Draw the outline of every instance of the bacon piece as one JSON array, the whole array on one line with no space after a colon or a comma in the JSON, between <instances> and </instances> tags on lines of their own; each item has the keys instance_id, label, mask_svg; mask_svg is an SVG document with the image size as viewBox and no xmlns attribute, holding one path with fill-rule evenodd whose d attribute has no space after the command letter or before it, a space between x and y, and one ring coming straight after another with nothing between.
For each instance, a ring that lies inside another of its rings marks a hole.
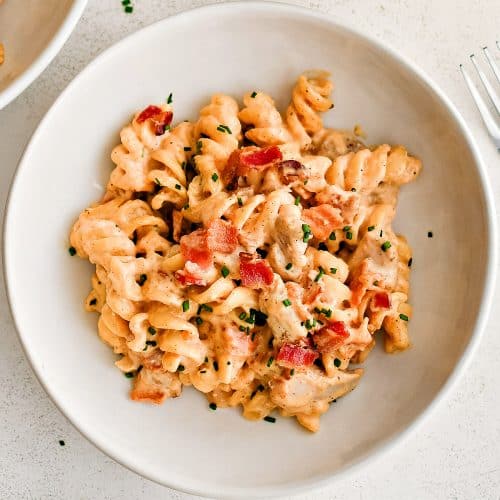
<instances>
[{"instance_id":1,"label":"bacon piece","mask_svg":"<svg viewBox=\"0 0 500 500\"><path fill-rule=\"evenodd\" d=\"M328 353L337 349L343 345L350 335L344 322L340 321L336 321L328 324L313 335L313 339L319 351L323 353Z\"/></svg>"},{"instance_id":2,"label":"bacon piece","mask_svg":"<svg viewBox=\"0 0 500 500\"><path fill-rule=\"evenodd\" d=\"M273 270L265 260L261 259L254 255L242 252L240 255L240 275L243 286L247 286L253 288L260 288L264 285L269 285L273 283L274 277Z\"/></svg>"},{"instance_id":3,"label":"bacon piece","mask_svg":"<svg viewBox=\"0 0 500 500\"><path fill-rule=\"evenodd\" d=\"M181 285L187 286L192 285L202 286L206 286L206 281L202 278L195 276L191 274L185 270L180 270L175 272L175 277Z\"/></svg>"},{"instance_id":4,"label":"bacon piece","mask_svg":"<svg viewBox=\"0 0 500 500\"><path fill-rule=\"evenodd\" d=\"M207 241L208 247L211 251L229 254L235 251L238 245L238 233L236 228L230 223L217 218L211 222L207 230Z\"/></svg>"},{"instance_id":5,"label":"bacon piece","mask_svg":"<svg viewBox=\"0 0 500 500\"><path fill-rule=\"evenodd\" d=\"M142 123L149 119L152 121L156 135L161 135L165 133L166 127L170 125L172 121L173 117L173 113L170 111L163 111L159 106L150 105L141 112L136 119L137 123Z\"/></svg>"},{"instance_id":6,"label":"bacon piece","mask_svg":"<svg viewBox=\"0 0 500 500\"><path fill-rule=\"evenodd\" d=\"M277 362L281 365L289 368L311 366L318 357L318 353L309 348L291 344L284 344L280 349L277 358Z\"/></svg>"},{"instance_id":7,"label":"bacon piece","mask_svg":"<svg viewBox=\"0 0 500 500\"><path fill-rule=\"evenodd\" d=\"M343 219L339 209L333 207L327 204L323 204L308 209L304 209L302 213L302 218L311 228L314 237L321 241L327 240L332 231L343 227Z\"/></svg>"},{"instance_id":8,"label":"bacon piece","mask_svg":"<svg viewBox=\"0 0 500 500\"><path fill-rule=\"evenodd\" d=\"M286 160L282 161L278 164L278 168L281 181L286 184L299 180L304 180L306 177L305 172L305 168L303 164L296 160Z\"/></svg>"},{"instance_id":9,"label":"bacon piece","mask_svg":"<svg viewBox=\"0 0 500 500\"><path fill-rule=\"evenodd\" d=\"M222 179L226 184L232 182L236 176L240 176L247 175L249 171L253 169L260 170L264 170L276 162L281 161L283 157L280 149L276 146L271 146L264 148L260 148L251 146L233 151L229 158L222 175Z\"/></svg>"},{"instance_id":10,"label":"bacon piece","mask_svg":"<svg viewBox=\"0 0 500 500\"><path fill-rule=\"evenodd\" d=\"M190 261L205 269L209 267L212 263L212 253L208 245L207 231L202 229L198 229L187 235L182 236L180 241L181 245L181 253L186 261Z\"/></svg>"},{"instance_id":11,"label":"bacon piece","mask_svg":"<svg viewBox=\"0 0 500 500\"><path fill-rule=\"evenodd\" d=\"M375 294L372 300L371 304L374 309L389 309L391 306L391 302L389 294L385 292L380 292Z\"/></svg>"},{"instance_id":12,"label":"bacon piece","mask_svg":"<svg viewBox=\"0 0 500 500\"><path fill-rule=\"evenodd\" d=\"M235 356L247 357L252 353L255 347L254 343L251 341L251 337L240 331L232 327L226 327L223 332L223 336L225 349L230 355Z\"/></svg>"}]
</instances>

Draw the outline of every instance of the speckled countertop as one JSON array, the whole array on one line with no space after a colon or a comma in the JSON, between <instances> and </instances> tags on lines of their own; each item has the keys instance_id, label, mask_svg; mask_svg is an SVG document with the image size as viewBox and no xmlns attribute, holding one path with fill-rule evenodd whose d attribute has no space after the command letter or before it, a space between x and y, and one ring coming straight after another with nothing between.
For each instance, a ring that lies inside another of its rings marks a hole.
<instances>
[{"instance_id":1,"label":"speckled countertop","mask_svg":"<svg viewBox=\"0 0 500 500\"><path fill-rule=\"evenodd\" d=\"M500 384L498 380L500 353L500 337L496 319L500 304L500 296L497 291L489 324L469 371L458 386L422 426L404 444L366 468L309 497L339 499L500 499ZM78 433L51 402L35 378L22 351L11 320L2 283L0 287L0 381L2 392L0 408L0 498L121 499L189 498L184 495L148 481L127 470L104 455ZM288 3L309 7L373 35L396 47L423 68L446 92L470 125L484 155L497 203L500 199L500 157L487 136L458 71L458 64L485 44L493 45L500 37L500 2L495 0L296 0ZM16 166L25 145L39 121L61 91L78 72L101 51L127 35L152 22L181 11L213 2L198 0L136 0L133 15L124 14L119 0L90 0L81 20L64 48L42 75L19 97L0 113L0 195L2 210Z\"/></svg>"}]
</instances>

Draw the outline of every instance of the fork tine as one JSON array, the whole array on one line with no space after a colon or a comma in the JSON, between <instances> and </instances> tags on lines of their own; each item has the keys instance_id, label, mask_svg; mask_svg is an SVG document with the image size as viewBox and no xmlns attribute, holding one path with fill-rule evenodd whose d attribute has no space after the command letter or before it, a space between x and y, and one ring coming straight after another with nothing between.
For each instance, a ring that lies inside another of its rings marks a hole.
<instances>
[{"instance_id":1,"label":"fork tine","mask_svg":"<svg viewBox=\"0 0 500 500\"><path fill-rule=\"evenodd\" d=\"M491 56L488 47L483 47L483 51L489 64L495 75L498 82L500 82L500 70L496 63Z\"/></svg>"},{"instance_id":2,"label":"fork tine","mask_svg":"<svg viewBox=\"0 0 500 500\"><path fill-rule=\"evenodd\" d=\"M493 103L496 109L498 114L500 114L500 99L493 88L493 87L488 79L477 63L477 62L475 57L473 53L470 58L484 86L489 97Z\"/></svg>"},{"instance_id":3,"label":"fork tine","mask_svg":"<svg viewBox=\"0 0 500 500\"><path fill-rule=\"evenodd\" d=\"M474 84L469 75L464 69L462 64L460 64L460 70L463 76L467 86L473 98L485 124L490 134L496 141L500 141L500 129L497 125L494 118Z\"/></svg>"}]
</instances>

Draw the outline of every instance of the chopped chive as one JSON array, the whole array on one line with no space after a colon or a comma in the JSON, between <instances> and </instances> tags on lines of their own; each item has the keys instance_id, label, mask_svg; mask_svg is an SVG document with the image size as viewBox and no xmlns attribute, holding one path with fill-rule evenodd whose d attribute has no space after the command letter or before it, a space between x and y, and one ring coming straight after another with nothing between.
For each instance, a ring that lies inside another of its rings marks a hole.
<instances>
[{"instance_id":1,"label":"chopped chive","mask_svg":"<svg viewBox=\"0 0 500 500\"><path fill-rule=\"evenodd\" d=\"M213 312L213 308L210 306L206 304L201 304L200 307L201 310L204 310L208 312Z\"/></svg>"},{"instance_id":2,"label":"chopped chive","mask_svg":"<svg viewBox=\"0 0 500 500\"><path fill-rule=\"evenodd\" d=\"M290 371L290 376L293 376L295 372L295 370L293 367Z\"/></svg>"},{"instance_id":3,"label":"chopped chive","mask_svg":"<svg viewBox=\"0 0 500 500\"><path fill-rule=\"evenodd\" d=\"M184 205L183 208L185 210L189 209L189 204L188 203Z\"/></svg>"},{"instance_id":4,"label":"chopped chive","mask_svg":"<svg viewBox=\"0 0 500 500\"><path fill-rule=\"evenodd\" d=\"M202 318L198 316L197 318L196 316L195 322L198 324L196 325L201 325L203 323L203 319Z\"/></svg>"},{"instance_id":5,"label":"chopped chive","mask_svg":"<svg viewBox=\"0 0 500 500\"><path fill-rule=\"evenodd\" d=\"M145 345L149 345L154 347L158 344L157 343L156 341L147 340L145 343L147 344Z\"/></svg>"},{"instance_id":6,"label":"chopped chive","mask_svg":"<svg viewBox=\"0 0 500 500\"><path fill-rule=\"evenodd\" d=\"M208 357L205 357L204 360L205 363L209 362L208 361Z\"/></svg>"},{"instance_id":7,"label":"chopped chive","mask_svg":"<svg viewBox=\"0 0 500 500\"><path fill-rule=\"evenodd\" d=\"M408 267L411 267L412 266L413 258L411 257L408 261Z\"/></svg>"},{"instance_id":8,"label":"chopped chive","mask_svg":"<svg viewBox=\"0 0 500 500\"><path fill-rule=\"evenodd\" d=\"M244 320L246 318L247 314L245 312L241 312L243 313L240 313L239 318L240 320Z\"/></svg>"},{"instance_id":9,"label":"chopped chive","mask_svg":"<svg viewBox=\"0 0 500 500\"><path fill-rule=\"evenodd\" d=\"M339 368L341 364L341 360L337 358L335 358L334 361L334 366L338 368L338 366Z\"/></svg>"},{"instance_id":10,"label":"chopped chive","mask_svg":"<svg viewBox=\"0 0 500 500\"><path fill-rule=\"evenodd\" d=\"M133 6L127 5L126 7L125 5L124 11L125 13L129 13L128 14L133 12Z\"/></svg>"},{"instance_id":11,"label":"chopped chive","mask_svg":"<svg viewBox=\"0 0 500 500\"><path fill-rule=\"evenodd\" d=\"M182 308L183 312L185 312L189 310L190 305L189 300L184 300L182 304Z\"/></svg>"},{"instance_id":12,"label":"chopped chive","mask_svg":"<svg viewBox=\"0 0 500 500\"><path fill-rule=\"evenodd\" d=\"M367 231L371 232L372 231L376 228L375 227L373 224L371 227L370 225L367 229Z\"/></svg>"},{"instance_id":13,"label":"chopped chive","mask_svg":"<svg viewBox=\"0 0 500 500\"><path fill-rule=\"evenodd\" d=\"M228 126L220 124L217 128L218 131L223 133L232 134L232 132L230 128Z\"/></svg>"},{"instance_id":14,"label":"chopped chive","mask_svg":"<svg viewBox=\"0 0 500 500\"><path fill-rule=\"evenodd\" d=\"M239 326L239 331L244 332L246 332L246 327L242 325Z\"/></svg>"},{"instance_id":15,"label":"chopped chive","mask_svg":"<svg viewBox=\"0 0 500 500\"><path fill-rule=\"evenodd\" d=\"M255 92L252 92L251 96L249 97L254 98L257 96L257 92L253 91Z\"/></svg>"},{"instance_id":16,"label":"chopped chive","mask_svg":"<svg viewBox=\"0 0 500 500\"><path fill-rule=\"evenodd\" d=\"M431 238L433 237L433 233L432 231L428 231L427 236L429 237L427 238Z\"/></svg>"},{"instance_id":17,"label":"chopped chive","mask_svg":"<svg viewBox=\"0 0 500 500\"><path fill-rule=\"evenodd\" d=\"M270 367L272 364L274 360L274 358L272 355L267 362L267 367Z\"/></svg>"},{"instance_id":18,"label":"chopped chive","mask_svg":"<svg viewBox=\"0 0 500 500\"><path fill-rule=\"evenodd\" d=\"M216 182L217 181L219 177L217 173L213 173L211 177L214 182Z\"/></svg>"},{"instance_id":19,"label":"chopped chive","mask_svg":"<svg viewBox=\"0 0 500 500\"><path fill-rule=\"evenodd\" d=\"M139 286L143 286L147 279L147 275L145 274L141 274L138 281Z\"/></svg>"},{"instance_id":20,"label":"chopped chive","mask_svg":"<svg viewBox=\"0 0 500 500\"><path fill-rule=\"evenodd\" d=\"M282 302L285 307L287 307L291 306L291 302L288 298L282 301Z\"/></svg>"},{"instance_id":21,"label":"chopped chive","mask_svg":"<svg viewBox=\"0 0 500 500\"><path fill-rule=\"evenodd\" d=\"M253 317L249 317L245 319L245 322L249 324L253 324L255 323L255 319Z\"/></svg>"},{"instance_id":22,"label":"chopped chive","mask_svg":"<svg viewBox=\"0 0 500 500\"><path fill-rule=\"evenodd\" d=\"M255 339L256 333L254 332L251 337L251 338L252 343Z\"/></svg>"},{"instance_id":23,"label":"chopped chive","mask_svg":"<svg viewBox=\"0 0 500 500\"><path fill-rule=\"evenodd\" d=\"M383 236L383 232L381 229L379 235L381 237Z\"/></svg>"},{"instance_id":24,"label":"chopped chive","mask_svg":"<svg viewBox=\"0 0 500 500\"><path fill-rule=\"evenodd\" d=\"M300 203L301 197L299 196L298 195L295 199L294 203L297 207Z\"/></svg>"},{"instance_id":25,"label":"chopped chive","mask_svg":"<svg viewBox=\"0 0 500 500\"><path fill-rule=\"evenodd\" d=\"M302 224L302 229L304 233L310 233L311 231L311 229L309 225L307 224Z\"/></svg>"},{"instance_id":26,"label":"chopped chive","mask_svg":"<svg viewBox=\"0 0 500 500\"><path fill-rule=\"evenodd\" d=\"M327 251L328 251L328 247L327 246L324 242L320 242L318 246L318 250Z\"/></svg>"},{"instance_id":27,"label":"chopped chive","mask_svg":"<svg viewBox=\"0 0 500 500\"><path fill-rule=\"evenodd\" d=\"M330 273L332 274L336 274L337 272L337 268L330 268Z\"/></svg>"},{"instance_id":28,"label":"chopped chive","mask_svg":"<svg viewBox=\"0 0 500 500\"><path fill-rule=\"evenodd\" d=\"M72 256L76 255L76 249L72 246L70 247L69 247L68 251L71 257Z\"/></svg>"},{"instance_id":29,"label":"chopped chive","mask_svg":"<svg viewBox=\"0 0 500 500\"><path fill-rule=\"evenodd\" d=\"M334 231L332 231L329 236L329 240L333 240L332 241L336 240L336 235Z\"/></svg>"},{"instance_id":30,"label":"chopped chive","mask_svg":"<svg viewBox=\"0 0 500 500\"><path fill-rule=\"evenodd\" d=\"M221 269L221 273L224 278L226 278L229 274L230 273L229 269L225 266L224 265Z\"/></svg>"},{"instance_id":31,"label":"chopped chive","mask_svg":"<svg viewBox=\"0 0 500 500\"><path fill-rule=\"evenodd\" d=\"M404 314L400 314L399 316L402 320L406 321L410 321L409 320L408 316Z\"/></svg>"},{"instance_id":32,"label":"chopped chive","mask_svg":"<svg viewBox=\"0 0 500 500\"><path fill-rule=\"evenodd\" d=\"M181 363L176 370L181 372L185 370L185 368Z\"/></svg>"},{"instance_id":33,"label":"chopped chive","mask_svg":"<svg viewBox=\"0 0 500 500\"><path fill-rule=\"evenodd\" d=\"M308 179L307 179L305 180L304 180L303 184L304 186L307 185L308 181Z\"/></svg>"},{"instance_id":34,"label":"chopped chive","mask_svg":"<svg viewBox=\"0 0 500 500\"><path fill-rule=\"evenodd\" d=\"M125 6L130 4L130 0L122 0L122 5Z\"/></svg>"},{"instance_id":35,"label":"chopped chive","mask_svg":"<svg viewBox=\"0 0 500 500\"><path fill-rule=\"evenodd\" d=\"M168 103L166 104L171 104L173 100L173 95L171 92L168 97L166 102Z\"/></svg>"},{"instance_id":36,"label":"chopped chive","mask_svg":"<svg viewBox=\"0 0 500 500\"><path fill-rule=\"evenodd\" d=\"M157 332L156 328L155 328L152 326L151 325L148 329L148 333L152 335L155 335Z\"/></svg>"},{"instance_id":37,"label":"chopped chive","mask_svg":"<svg viewBox=\"0 0 500 500\"><path fill-rule=\"evenodd\" d=\"M344 232L346 232L350 231L351 227L349 226L345 226L343 229Z\"/></svg>"},{"instance_id":38,"label":"chopped chive","mask_svg":"<svg viewBox=\"0 0 500 500\"><path fill-rule=\"evenodd\" d=\"M175 189L180 190L181 189L181 185L179 184L175 184Z\"/></svg>"},{"instance_id":39,"label":"chopped chive","mask_svg":"<svg viewBox=\"0 0 500 500\"><path fill-rule=\"evenodd\" d=\"M243 206L243 201L241 197L238 197L237 200L238 204L240 207Z\"/></svg>"},{"instance_id":40,"label":"chopped chive","mask_svg":"<svg viewBox=\"0 0 500 500\"><path fill-rule=\"evenodd\" d=\"M196 154L201 154L202 148L203 145L201 140L199 140L198 142L197 140L196 147Z\"/></svg>"},{"instance_id":41,"label":"chopped chive","mask_svg":"<svg viewBox=\"0 0 500 500\"><path fill-rule=\"evenodd\" d=\"M204 370L201 370L200 373L202 374L204 374L208 371Z\"/></svg>"},{"instance_id":42,"label":"chopped chive","mask_svg":"<svg viewBox=\"0 0 500 500\"><path fill-rule=\"evenodd\" d=\"M316 282L318 282L325 273L323 268L321 267L319 267L319 271L314 280Z\"/></svg>"},{"instance_id":43,"label":"chopped chive","mask_svg":"<svg viewBox=\"0 0 500 500\"><path fill-rule=\"evenodd\" d=\"M377 280L376 279L373 283L374 286L378 286L379 285L379 281Z\"/></svg>"},{"instance_id":44,"label":"chopped chive","mask_svg":"<svg viewBox=\"0 0 500 500\"><path fill-rule=\"evenodd\" d=\"M183 148L185 152L186 151L191 151L191 147L189 146L187 146Z\"/></svg>"},{"instance_id":45,"label":"chopped chive","mask_svg":"<svg viewBox=\"0 0 500 500\"><path fill-rule=\"evenodd\" d=\"M218 371L219 368L218 363L217 361L213 361L213 367L215 371Z\"/></svg>"},{"instance_id":46,"label":"chopped chive","mask_svg":"<svg viewBox=\"0 0 500 500\"><path fill-rule=\"evenodd\" d=\"M266 416L262 419L265 421L270 423L274 423L276 422L276 418L271 416Z\"/></svg>"},{"instance_id":47,"label":"chopped chive","mask_svg":"<svg viewBox=\"0 0 500 500\"><path fill-rule=\"evenodd\" d=\"M292 267L292 263L288 263L285 267L286 270L290 270Z\"/></svg>"},{"instance_id":48,"label":"chopped chive","mask_svg":"<svg viewBox=\"0 0 500 500\"><path fill-rule=\"evenodd\" d=\"M127 372L124 374L126 378L132 378L134 377L134 373L132 372Z\"/></svg>"},{"instance_id":49,"label":"chopped chive","mask_svg":"<svg viewBox=\"0 0 500 500\"><path fill-rule=\"evenodd\" d=\"M97 299L93 298L95 299L90 300L89 305L93 306L97 304Z\"/></svg>"},{"instance_id":50,"label":"chopped chive","mask_svg":"<svg viewBox=\"0 0 500 500\"><path fill-rule=\"evenodd\" d=\"M209 406L210 410L214 411L218 408L217 407L216 403L210 403Z\"/></svg>"},{"instance_id":51,"label":"chopped chive","mask_svg":"<svg viewBox=\"0 0 500 500\"><path fill-rule=\"evenodd\" d=\"M346 239L351 240L352 240L353 235L351 231L348 231L346 234Z\"/></svg>"},{"instance_id":52,"label":"chopped chive","mask_svg":"<svg viewBox=\"0 0 500 500\"><path fill-rule=\"evenodd\" d=\"M161 187L163 187L163 185L162 185L160 180L157 178L154 179L155 184Z\"/></svg>"},{"instance_id":53,"label":"chopped chive","mask_svg":"<svg viewBox=\"0 0 500 500\"><path fill-rule=\"evenodd\" d=\"M313 327L314 326L308 318L305 323L305 326L306 330L311 330Z\"/></svg>"},{"instance_id":54,"label":"chopped chive","mask_svg":"<svg viewBox=\"0 0 500 500\"><path fill-rule=\"evenodd\" d=\"M390 248L392 247L390 246L392 246L390 241L385 241L381 246L381 248L384 252Z\"/></svg>"}]
</instances>

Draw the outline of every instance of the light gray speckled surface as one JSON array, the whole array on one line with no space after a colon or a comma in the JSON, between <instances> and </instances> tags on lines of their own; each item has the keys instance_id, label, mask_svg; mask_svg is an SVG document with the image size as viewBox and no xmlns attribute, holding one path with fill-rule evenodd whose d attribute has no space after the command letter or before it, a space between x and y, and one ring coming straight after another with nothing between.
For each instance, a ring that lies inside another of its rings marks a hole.
<instances>
[{"instance_id":1,"label":"light gray speckled surface","mask_svg":"<svg viewBox=\"0 0 500 500\"><path fill-rule=\"evenodd\" d=\"M500 347L497 320L500 298L497 292L488 327L469 371L449 398L443 402L427 421L406 443L372 465L310 498L361 499L500 499L500 386L498 382ZM182 498L186 496L154 484L130 472L102 454L73 428L52 404L30 370L15 333L2 286L0 284L0 380L3 394L0 409L0 499L35 498L88 499ZM296 0L291 3L310 7L369 33L391 44L422 67L442 87L469 123L484 154L497 203L500 199L500 157L484 131L479 118L466 91L457 68L470 52L485 44L493 45L500 37L500 3L496 0ZM16 165L24 147L37 124L62 89L97 54L125 36L154 21L189 8L214 2L199 0L137 0L134 15L124 15L119 0L90 0L82 19L62 51L39 79L16 100L0 113L0 198L3 206ZM58 446L59 439L66 441L66 447Z\"/></svg>"}]
</instances>

